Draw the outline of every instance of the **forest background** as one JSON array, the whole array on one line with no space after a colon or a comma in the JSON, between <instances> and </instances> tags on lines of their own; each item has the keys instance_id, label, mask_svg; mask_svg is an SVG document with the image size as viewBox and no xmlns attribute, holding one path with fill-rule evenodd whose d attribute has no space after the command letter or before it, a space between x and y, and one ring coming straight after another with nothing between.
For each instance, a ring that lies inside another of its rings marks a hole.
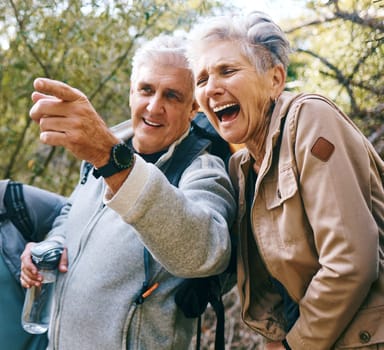
<instances>
[{"instance_id":1,"label":"forest background","mask_svg":"<svg viewBox=\"0 0 384 350\"><path fill-rule=\"evenodd\" d=\"M50 147L39 142L39 128L29 117L33 79L42 76L64 81L81 90L86 94L99 113L110 126L130 118L129 93L130 62L135 49L143 42L161 33L185 33L200 17L215 14L239 12L232 1L192 0L1 0L0 5L0 176L37 186L66 195L70 194L79 179L79 168L80 162L60 147ZM271 15L285 31L293 47L286 89L294 91L304 91L321 93L331 98L351 117L383 157L384 147L384 0L301 0L299 9L292 8L288 17ZM256 349L261 340L258 336L246 329L239 320L238 300L233 290L226 298L226 340L228 349ZM214 338L214 320L208 311L205 317L202 341L203 348L210 349Z\"/></svg>"}]
</instances>

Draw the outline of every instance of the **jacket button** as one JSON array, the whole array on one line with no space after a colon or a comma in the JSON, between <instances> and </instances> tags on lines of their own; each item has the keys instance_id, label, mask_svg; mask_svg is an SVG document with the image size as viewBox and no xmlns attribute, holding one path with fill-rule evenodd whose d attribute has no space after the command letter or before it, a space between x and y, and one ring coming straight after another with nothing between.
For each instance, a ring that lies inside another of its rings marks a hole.
<instances>
[{"instance_id":1,"label":"jacket button","mask_svg":"<svg viewBox=\"0 0 384 350\"><path fill-rule=\"evenodd\" d=\"M370 341L371 337L370 333L367 331L363 331L361 332L360 332L359 336L361 343L368 343Z\"/></svg>"}]
</instances>

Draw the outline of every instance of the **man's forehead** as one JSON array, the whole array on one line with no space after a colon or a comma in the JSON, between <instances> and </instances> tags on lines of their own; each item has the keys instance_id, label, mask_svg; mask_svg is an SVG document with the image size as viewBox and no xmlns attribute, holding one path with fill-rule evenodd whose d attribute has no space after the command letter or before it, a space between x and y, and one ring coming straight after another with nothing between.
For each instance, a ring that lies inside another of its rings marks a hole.
<instances>
[{"instance_id":1,"label":"man's forehead","mask_svg":"<svg viewBox=\"0 0 384 350\"><path fill-rule=\"evenodd\" d=\"M139 69L136 81L137 84L145 84L164 87L168 89L184 91L186 90L190 91L192 80L192 76L189 70L185 68L180 67L176 67L168 65L155 66L151 65L142 65Z\"/></svg>"}]
</instances>

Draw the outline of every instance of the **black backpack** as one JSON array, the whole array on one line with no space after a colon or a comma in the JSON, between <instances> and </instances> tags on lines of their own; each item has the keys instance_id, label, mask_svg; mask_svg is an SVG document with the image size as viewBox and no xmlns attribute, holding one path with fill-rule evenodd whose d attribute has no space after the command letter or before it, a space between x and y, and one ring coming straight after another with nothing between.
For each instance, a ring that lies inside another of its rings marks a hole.
<instances>
[{"instance_id":1,"label":"black backpack","mask_svg":"<svg viewBox=\"0 0 384 350\"><path fill-rule=\"evenodd\" d=\"M11 220L13 224L19 231L23 236L26 241L35 241L39 240L35 237L33 230L33 224L31 218L27 209L27 206L24 197L23 184L18 182L9 181L6 188L3 199L4 204L7 209L7 212L0 214L0 221L7 219Z\"/></svg>"},{"instance_id":2,"label":"black backpack","mask_svg":"<svg viewBox=\"0 0 384 350\"><path fill-rule=\"evenodd\" d=\"M198 318L196 344L196 349L200 349L201 323L201 317L210 302L216 316L215 350L225 350L225 339L224 335L225 327L225 315L222 295L232 287L236 271L235 252L234 242L232 242L232 254L229 266L226 271L221 274L202 278L193 278L184 280L175 295L175 302L187 318ZM198 113L191 123L191 131L187 138L182 141L177 147L170 161L163 170L171 184L178 186L180 178L184 171L198 156L207 151L222 158L227 166L231 153L229 145L226 141L222 139L211 125L206 117L203 113ZM144 249L145 280L143 284L142 289L136 301L138 304L143 303L149 288L149 264L150 258L148 250Z\"/></svg>"}]
</instances>

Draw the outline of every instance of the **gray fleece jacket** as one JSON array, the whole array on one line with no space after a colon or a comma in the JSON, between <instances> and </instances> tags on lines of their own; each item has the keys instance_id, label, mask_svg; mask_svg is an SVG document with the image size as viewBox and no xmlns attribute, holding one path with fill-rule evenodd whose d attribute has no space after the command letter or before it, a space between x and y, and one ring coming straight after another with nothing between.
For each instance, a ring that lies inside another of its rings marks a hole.
<instances>
[{"instance_id":1,"label":"gray fleece jacket","mask_svg":"<svg viewBox=\"0 0 384 350\"><path fill-rule=\"evenodd\" d=\"M72 350L159 349L189 349L195 330L195 320L185 318L174 302L175 291L184 278L201 277L222 272L227 266L230 255L230 238L227 223L231 224L235 213L235 204L233 190L222 160L209 154L200 155L183 173L178 188L171 185L159 169L171 156L178 140L153 166L136 155L134 168L118 192L114 196L110 196L102 179L96 180L90 173L85 184L79 184L71 197L71 204L64 208L49 238L64 241L68 249L69 267L68 272L59 276L56 294L56 300L49 335L49 349ZM151 253L149 277L150 286L158 282L158 287L140 304L135 303L145 278L143 253L145 245ZM124 125L115 131L120 138L127 139L133 135Z\"/></svg>"}]
</instances>

